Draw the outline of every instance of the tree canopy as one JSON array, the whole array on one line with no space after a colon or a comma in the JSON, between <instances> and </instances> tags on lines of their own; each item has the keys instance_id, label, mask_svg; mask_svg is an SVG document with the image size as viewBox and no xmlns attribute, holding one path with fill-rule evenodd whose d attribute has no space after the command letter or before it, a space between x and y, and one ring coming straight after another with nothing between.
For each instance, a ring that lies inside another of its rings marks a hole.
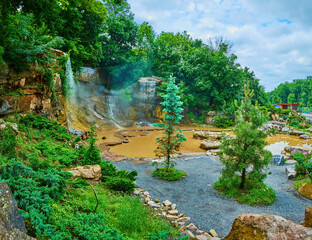
<instances>
[{"instance_id":1,"label":"tree canopy","mask_svg":"<svg viewBox=\"0 0 312 240\"><path fill-rule=\"evenodd\" d=\"M184 106L187 111L191 111L198 117L210 110L228 111L233 108L234 100L241 100L243 93L243 86L248 80L255 94L251 102L255 103L266 104L267 100L264 90L252 71L247 68L243 68L237 61L237 56L231 52L232 44L223 38L205 42L199 39L193 39L186 31L179 33L162 32L157 34L148 22L136 23L129 3L125 1L105 0L31 0L27 1L19 0L5 0L0 2L0 29L2 33L0 37L0 64L3 65L3 58L6 63L12 65L19 71L25 70L29 65L47 61L45 57L50 48L57 48L69 54L72 62L73 69L77 71L83 66L100 67L108 76L110 88L124 88L138 80L138 78L154 75L166 78L173 74L180 89L179 93Z\"/></svg>"}]
</instances>

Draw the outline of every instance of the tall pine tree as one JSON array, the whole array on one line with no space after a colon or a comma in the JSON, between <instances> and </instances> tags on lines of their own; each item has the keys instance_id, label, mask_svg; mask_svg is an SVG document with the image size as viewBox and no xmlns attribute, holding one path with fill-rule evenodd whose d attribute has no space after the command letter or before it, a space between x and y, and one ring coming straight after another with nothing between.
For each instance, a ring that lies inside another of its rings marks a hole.
<instances>
[{"instance_id":1,"label":"tall pine tree","mask_svg":"<svg viewBox=\"0 0 312 240\"><path fill-rule=\"evenodd\" d=\"M182 103L178 94L178 87L175 83L175 78L172 76L170 76L164 95L162 95L163 100L161 104L163 108L164 115L163 124L157 124L164 129L163 136L156 139L157 145L157 149L155 150L156 156L165 158L164 167L165 172L172 172L172 169L174 169L175 162L171 160L171 155L179 151L183 141L187 141L186 140L181 130L175 127L174 124L179 124L183 117L182 112L183 112Z\"/></svg>"},{"instance_id":2,"label":"tall pine tree","mask_svg":"<svg viewBox=\"0 0 312 240\"><path fill-rule=\"evenodd\" d=\"M263 182L266 177L265 171L272 157L271 153L263 148L268 144L265 140L269 133L264 131L258 130L266 119L266 117L260 111L257 104L254 107L251 103L251 99L253 95L253 91L249 87L248 82L244 89L244 97L238 109L236 116L236 124L233 130L236 137L224 136L220 147L222 154L220 155L220 159L224 167L221 172L221 176L214 186L224 194L230 197L242 198L243 195L249 194L252 190L261 188L265 191L268 190L268 194L272 197L271 201L275 201L275 195L272 189L265 186Z\"/></svg>"}]
</instances>

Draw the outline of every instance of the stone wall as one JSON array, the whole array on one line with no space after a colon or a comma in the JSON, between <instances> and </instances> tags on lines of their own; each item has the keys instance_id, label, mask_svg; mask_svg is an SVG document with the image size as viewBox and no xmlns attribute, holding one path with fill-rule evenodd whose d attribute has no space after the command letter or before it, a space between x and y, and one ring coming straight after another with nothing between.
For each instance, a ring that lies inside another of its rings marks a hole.
<instances>
[{"instance_id":1,"label":"stone wall","mask_svg":"<svg viewBox=\"0 0 312 240\"><path fill-rule=\"evenodd\" d=\"M0 73L0 117L7 115L16 113L31 114L43 114L49 118L56 119L62 122L66 121L65 100L64 96L62 94L62 83L59 74L54 74L55 95L55 99L52 103L51 98L52 93L48 89L47 85L44 81L44 75L36 71L34 67L32 67L28 70L23 72L17 72L11 67L5 66Z\"/></svg>"}]
</instances>

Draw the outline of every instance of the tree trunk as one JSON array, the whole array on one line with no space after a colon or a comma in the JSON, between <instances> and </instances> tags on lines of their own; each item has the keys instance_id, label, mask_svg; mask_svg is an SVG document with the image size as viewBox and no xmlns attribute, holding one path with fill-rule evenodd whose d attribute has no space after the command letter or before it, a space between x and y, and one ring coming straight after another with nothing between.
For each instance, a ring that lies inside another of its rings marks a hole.
<instances>
[{"instance_id":1,"label":"tree trunk","mask_svg":"<svg viewBox=\"0 0 312 240\"><path fill-rule=\"evenodd\" d=\"M244 189L245 182L246 176L246 170L244 167L243 170L241 178L241 183L239 187L240 189Z\"/></svg>"},{"instance_id":2,"label":"tree trunk","mask_svg":"<svg viewBox=\"0 0 312 240\"><path fill-rule=\"evenodd\" d=\"M167 147L167 154L166 158L167 156L167 162L166 160L167 164L167 172L169 171L170 163L170 153L171 153L170 149L171 145L170 147L171 138L171 134L172 130L170 125L168 131Z\"/></svg>"}]
</instances>

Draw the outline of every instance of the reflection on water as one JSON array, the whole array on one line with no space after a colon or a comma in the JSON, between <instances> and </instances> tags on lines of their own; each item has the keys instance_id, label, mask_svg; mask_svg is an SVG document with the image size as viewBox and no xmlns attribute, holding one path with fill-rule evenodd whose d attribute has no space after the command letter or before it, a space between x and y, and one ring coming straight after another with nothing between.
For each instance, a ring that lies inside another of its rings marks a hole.
<instances>
[{"instance_id":1,"label":"reflection on water","mask_svg":"<svg viewBox=\"0 0 312 240\"><path fill-rule=\"evenodd\" d=\"M122 130L115 129L111 130L103 130L97 132L99 140L98 143L119 142L126 137L130 142L110 147L110 151L127 157L155 157L154 151L156 148L156 143L155 139L162 136L162 131L156 128L146 127L136 127L132 128L126 128ZM267 140L269 144L266 148L274 154L280 154L284 147L288 145L293 146L302 146L311 148L312 140L307 140L301 139L297 136L280 134L276 134L278 135L268 137ZM182 126L182 130L187 140L183 144L180 152L183 153L202 152L206 151L200 148L199 147L202 140L198 140L193 138L194 131L203 130L210 130L215 131L219 129L212 128L196 127L196 129L192 126ZM101 139L104 135L105 139ZM122 135L127 136L122 138Z\"/></svg>"}]
</instances>

